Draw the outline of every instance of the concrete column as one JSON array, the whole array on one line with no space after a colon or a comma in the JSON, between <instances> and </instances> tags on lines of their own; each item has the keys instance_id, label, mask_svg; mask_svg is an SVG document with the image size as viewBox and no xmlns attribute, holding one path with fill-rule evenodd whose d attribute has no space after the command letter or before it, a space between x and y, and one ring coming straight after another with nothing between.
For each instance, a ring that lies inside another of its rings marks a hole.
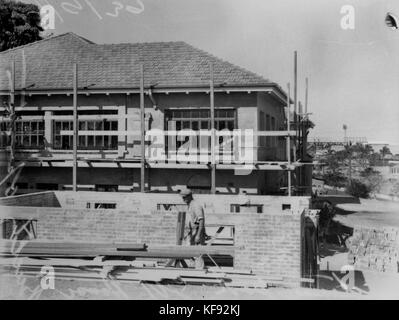
<instances>
[{"instance_id":1,"label":"concrete column","mask_svg":"<svg viewBox=\"0 0 399 320\"><path fill-rule=\"evenodd\" d=\"M0 240L4 239L4 225L3 220L0 219Z\"/></svg>"},{"instance_id":2,"label":"concrete column","mask_svg":"<svg viewBox=\"0 0 399 320\"><path fill-rule=\"evenodd\" d=\"M53 116L53 112L49 111L47 111L45 112L44 121L44 127L45 131L44 136L45 137L46 149L52 148L53 144L53 122L51 118Z\"/></svg>"},{"instance_id":3,"label":"concrete column","mask_svg":"<svg viewBox=\"0 0 399 320\"><path fill-rule=\"evenodd\" d=\"M126 131L127 129L127 119L125 118L121 118L127 115L127 109L126 105L124 106L119 106L118 111L118 116L120 117L118 121L118 131ZM118 139L118 145L119 143L118 150L118 157L123 157L125 153L127 150L127 142L128 137L126 136L119 136Z\"/></svg>"}]
</instances>

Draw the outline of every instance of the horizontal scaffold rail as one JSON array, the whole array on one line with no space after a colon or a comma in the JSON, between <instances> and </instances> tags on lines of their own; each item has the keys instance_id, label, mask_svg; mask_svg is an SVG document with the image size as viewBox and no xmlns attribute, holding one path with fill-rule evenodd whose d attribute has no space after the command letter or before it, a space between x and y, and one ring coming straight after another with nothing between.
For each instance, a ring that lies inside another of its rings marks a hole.
<instances>
[{"instance_id":1,"label":"horizontal scaffold rail","mask_svg":"<svg viewBox=\"0 0 399 320\"><path fill-rule=\"evenodd\" d=\"M270 162L242 163L222 163L216 164L216 170L252 170L263 171L272 170L281 171L294 170L305 165L312 165L312 163L307 164L298 162L289 164L287 161L271 161ZM122 168L137 169L142 167L139 159L126 160L124 159L98 159L84 158L80 157L78 161L79 168ZM151 162L146 161L146 167L154 169L194 169L209 170L211 166L210 164L193 163L173 163ZM33 158L26 161L26 167L70 167L74 164L72 159L42 158Z\"/></svg>"},{"instance_id":2,"label":"horizontal scaffold rail","mask_svg":"<svg viewBox=\"0 0 399 320\"><path fill-rule=\"evenodd\" d=\"M219 131L215 130L216 136L223 137L231 137L237 135L241 135L250 134L255 137L281 137L296 136L297 132L293 130L291 131L254 131L251 129L238 129L233 131L225 130L227 131ZM153 135L175 136L199 136L197 135L206 136L212 136L212 130L206 130L194 131L190 130L170 131L154 130L146 131L146 135L150 136ZM90 130L81 130L77 132L79 136L141 136L141 131L135 131L137 130L129 131L112 131ZM62 130L59 135L66 136L73 136L74 132L70 130Z\"/></svg>"}]
</instances>

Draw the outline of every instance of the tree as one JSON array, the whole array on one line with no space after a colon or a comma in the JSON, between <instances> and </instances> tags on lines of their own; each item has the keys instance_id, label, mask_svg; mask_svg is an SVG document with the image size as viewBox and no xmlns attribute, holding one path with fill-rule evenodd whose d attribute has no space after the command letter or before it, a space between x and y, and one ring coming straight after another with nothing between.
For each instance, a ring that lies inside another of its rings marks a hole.
<instances>
[{"instance_id":1,"label":"tree","mask_svg":"<svg viewBox=\"0 0 399 320\"><path fill-rule=\"evenodd\" d=\"M382 154L383 159L387 156L385 155L389 155L392 154L390 150L387 146L384 146L380 151L381 156Z\"/></svg>"},{"instance_id":2,"label":"tree","mask_svg":"<svg viewBox=\"0 0 399 320\"><path fill-rule=\"evenodd\" d=\"M383 178L380 172L374 170L373 168L369 167L360 173L360 181L366 185L370 193L378 193L380 190L381 186L383 183Z\"/></svg>"},{"instance_id":3,"label":"tree","mask_svg":"<svg viewBox=\"0 0 399 320\"><path fill-rule=\"evenodd\" d=\"M42 39L40 33L44 30L40 25L41 22L40 11L37 5L18 2L11 0L0 0L0 52L19 46L34 42Z\"/></svg>"},{"instance_id":4,"label":"tree","mask_svg":"<svg viewBox=\"0 0 399 320\"><path fill-rule=\"evenodd\" d=\"M346 186L348 183L348 178L342 173L337 171L335 172L329 172L323 175L323 179L325 180L327 185L337 188L341 188Z\"/></svg>"},{"instance_id":5,"label":"tree","mask_svg":"<svg viewBox=\"0 0 399 320\"><path fill-rule=\"evenodd\" d=\"M370 189L366 184L358 180L352 180L348 187L347 188L347 192L353 196L355 197L362 198L369 198L371 190Z\"/></svg>"},{"instance_id":6,"label":"tree","mask_svg":"<svg viewBox=\"0 0 399 320\"><path fill-rule=\"evenodd\" d=\"M382 177L379 173L370 168L372 162L375 162L373 150L370 145L356 144L354 145L346 145L341 151L334 152L330 149L321 161L326 165L326 172L323 176L327 184L336 187L343 187L351 184L351 179L358 180L354 185L354 189L358 189L364 187L359 184L364 184L367 188L368 192L377 192L381 184ZM352 190L355 194L359 193L358 190Z\"/></svg>"},{"instance_id":7,"label":"tree","mask_svg":"<svg viewBox=\"0 0 399 320\"><path fill-rule=\"evenodd\" d=\"M399 182L397 182L392 186L391 190L391 194L394 196L399 196Z\"/></svg>"}]
</instances>

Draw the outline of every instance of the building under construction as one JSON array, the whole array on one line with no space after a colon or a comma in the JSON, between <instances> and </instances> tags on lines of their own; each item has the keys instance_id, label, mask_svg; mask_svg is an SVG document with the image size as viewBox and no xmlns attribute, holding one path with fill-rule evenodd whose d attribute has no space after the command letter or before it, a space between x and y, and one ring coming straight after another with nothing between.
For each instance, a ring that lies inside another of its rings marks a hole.
<instances>
[{"instance_id":1,"label":"building under construction","mask_svg":"<svg viewBox=\"0 0 399 320\"><path fill-rule=\"evenodd\" d=\"M1 195L12 196L1 199L2 238L16 235L8 221L24 221L24 230L35 231L32 238L47 241L88 241L145 243L150 245L175 244L176 217L169 216L183 204L176 193L187 185L204 204L210 230L228 229L233 242L235 266L276 275L286 270L292 279L315 274L315 238L308 229L311 187L312 160L307 153L307 134L312 125L297 99L297 85L292 86L293 100L287 90L270 81L182 42L98 45L71 32L0 53L0 92L2 100L1 144ZM155 231L154 225L163 228Z\"/></svg>"},{"instance_id":2,"label":"building under construction","mask_svg":"<svg viewBox=\"0 0 399 320\"><path fill-rule=\"evenodd\" d=\"M231 194L283 194L287 192L287 171L301 167L305 158L299 156L301 141L296 139L301 130L293 126L288 133L286 117L287 94L280 86L255 74L216 58L183 42L106 45L95 44L72 33L68 33L1 53L1 92L4 107L13 97L16 114L13 159L15 163L26 163L16 184L20 193L54 190L73 190L73 125L74 121L73 104L74 64L78 65L77 84L78 125L77 158L77 189L96 191L138 191L175 192L183 186L188 186L196 192ZM241 130L241 136L248 135L245 130L253 131L252 139L240 139L234 144L233 135L216 136L214 179L212 182L212 164L211 135L190 139L178 132L206 132L214 128L218 131ZM7 135L7 114L3 107L1 146L3 150L2 164L6 167L10 134ZM154 143L146 133L160 129L165 135L161 148L159 140ZM286 138L289 134L292 138L291 150L292 160L288 163ZM312 182L296 179L302 186L295 183L298 170L293 172L294 186L305 187ZM234 172L244 164L251 165L242 174ZM144 162L144 185L141 186L141 170ZM309 194L310 189L302 188L302 194ZM211 111L211 99L215 107ZM142 137L146 145L142 149ZM167 132L176 132L170 137ZM213 66L213 77L209 66ZM157 152L157 158L152 157Z\"/></svg>"}]
</instances>

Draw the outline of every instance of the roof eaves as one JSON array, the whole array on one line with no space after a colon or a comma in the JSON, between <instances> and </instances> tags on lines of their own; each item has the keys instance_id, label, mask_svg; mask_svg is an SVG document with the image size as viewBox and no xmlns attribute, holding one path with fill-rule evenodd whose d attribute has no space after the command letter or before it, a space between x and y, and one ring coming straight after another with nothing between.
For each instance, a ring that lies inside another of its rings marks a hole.
<instances>
[{"instance_id":1,"label":"roof eaves","mask_svg":"<svg viewBox=\"0 0 399 320\"><path fill-rule=\"evenodd\" d=\"M69 35L71 35L76 38L87 44L95 44L95 43L76 34L72 32L68 32L58 35L52 36L30 43L16 47L0 52L0 54L6 54L28 47L40 44L42 44L45 42Z\"/></svg>"}]
</instances>

